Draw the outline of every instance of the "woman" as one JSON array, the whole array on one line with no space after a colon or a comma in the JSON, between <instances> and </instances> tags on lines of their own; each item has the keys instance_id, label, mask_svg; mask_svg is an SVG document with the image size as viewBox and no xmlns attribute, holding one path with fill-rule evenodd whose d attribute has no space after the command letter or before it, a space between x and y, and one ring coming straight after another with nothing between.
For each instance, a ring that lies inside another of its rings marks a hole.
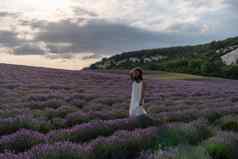
<instances>
[{"instance_id":1,"label":"woman","mask_svg":"<svg viewBox=\"0 0 238 159\"><path fill-rule=\"evenodd\" d=\"M129 114L131 117L135 117L143 115L146 115L147 113L144 109L143 107L144 103L144 89L143 74L143 70L140 68L135 68L131 70L130 73L129 72L132 82L132 89L131 98Z\"/></svg>"}]
</instances>

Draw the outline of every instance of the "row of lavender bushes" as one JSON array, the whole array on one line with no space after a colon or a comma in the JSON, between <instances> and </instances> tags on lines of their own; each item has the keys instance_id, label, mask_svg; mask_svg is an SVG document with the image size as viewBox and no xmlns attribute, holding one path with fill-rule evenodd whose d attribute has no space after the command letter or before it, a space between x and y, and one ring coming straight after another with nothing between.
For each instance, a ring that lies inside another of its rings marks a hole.
<instances>
[{"instance_id":1,"label":"row of lavender bushes","mask_svg":"<svg viewBox=\"0 0 238 159\"><path fill-rule=\"evenodd\" d=\"M155 125L157 123L147 118L142 117L138 118L120 119L105 121L100 120L75 126L71 128L63 129L53 130L46 134L43 134L39 132L26 129L21 129L14 133L9 135L2 136L0 139L0 152L7 150L18 152L22 152L26 150L35 145L42 143L53 143L65 141L68 141L76 143L80 143L87 142L100 136L109 136L115 132L121 130L128 130L132 131L137 128L144 128Z\"/></svg>"},{"instance_id":2,"label":"row of lavender bushes","mask_svg":"<svg viewBox=\"0 0 238 159\"><path fill-rule=\"evenodd\" d=\"M56 129L73 127L72 126L96 120L110 120L127 117L127 112L119 111L111 111L105 112L101 111L89 112L84 112L80 111L72 112L73 109L65 107L59 110L48 110L48 112L36 111L32 112L33 115L26 111L25 116L22 112L23 115L12 117L4 118L0 118L0 135L4 135L16 132L18 130L23 128L38 131L43 133L47 133L52 130ZM215 111L211 111L208 107L208 109L199 111L197 110L187 111L189 112L180 111L173 113L168 112L163 114L156 115L159 119L165 122L184 121L190 121L199 117L203 116L211 120L215 120L215 119L228 114L233 114L238 112L238 107L230 107L228 108L219 108ZM18 109L14 111L20 112Z\"/></svg>"},{"instance_id":3,"label":"row of lavender bushes","mask_svg":"<svg viewBox=\"0 0 238 159\"><path fill-rule=\"evenodd\" d=\"M94 143L98 141L97 137L102 138L99 136L105 136L103 139L109 142L112 138L114 142L114 139L115 135L122 130L126 130L123 137L119 141L124 138L125 142L116 146L122 146L118 150L124 149L127 145L128 139L130 142L130 134L137 134L139 138L143 138L143 133L137 133L140 132L146 132L151 129L143 129L139 130L135 128L141 128L146 127L154 124L146 122L141 125L141 121L139 122L125 120L123 121L113 121L103 124L93 125L86 125L75 127L69 130L57 130L48 134L46 136L40 133L27 130L21 130L16 133L11 135L5 136L0 140L0 149L2 152L7 151L11 151L17 153L23 152L28 150L36 145L41 144L54 145L54 143L65 142L69 142L77 144ZM180 123L152 128L156 130L156 139L151 143L155 143L163 147L167 147L172 145L176 145L180 143L184 143L195 144L209 137L212 133L207 124L207 122L200 121L187 124L183 123ZM133 144L141 144L136 140L132 140ZM111 147L107 147L107 150L110 151ZM149 137L153 138L154 134ZM104 141L99 140L102 142L102 146ZM107 135L111 137L106 138ZM110 135L114 133L115 134L111 136ZM115 141L117 143L118 138ZM96 138L96 140L91 140ZM100 145L98 148L100 149Z\"/></svg>"},{"instance_id":4,"label":"row of lavender bushes","mask_svg":"<svg viewBox=\"0 0 238 159\"><path fill-rule=\"evenodd\" d=\"M136 159L236 159L238 156L237 145L238 147L238 137L237 133L230 132L218 131L215 136L211 137L197 145L178 145L175 147L171 147L167 149L163 150L159 149L152 151L150 150L142 152L138 158Z\"/></svg>"},{"instance_id":5,"label":"row of lavender bushes","mask_svg":"<svg viewBox=\"0 0 238 159\"><path fill-rule=\"evenodd\" d=\"M100 137L86 144L77 144L70 142L60 142L53 144L42 144L35 146L30 150L19 154L7 153L0 154L0 159L67 159L100 159L111 158L116 159L129 158L135 156L139 152L145 149L150 148L157 139L158 128L153 127L145 129L138 129L134 131L118 131L113 135L109 137Z\"/></svg>"},{"instance_id":6,"label":"row of lavender bushes","mask_svg":"<svg viewBox=\"0 0 238 159\"><path fill-rule=\"evenodd\" d=\"M96 120L112 120L122 118L124 118L126 115L122 113L112 112L104 112L98 111L92 112L88 112L76 111L78 112L74 112L70 113L63 118L57 117L53 117L50 119L45 118L40 115L39 115L35 117L30 114L29 113L13 117L4 118L0 118L0 135L4 135L16 132L18 130L23 128L38 131L43 133L47 133L53 129L65 128L72 127L72 126ZM61 112L62 115L65 112Z\"/></svg>"},{"instance_id":7,"label":"row of lavender bushes","mask_svg":"<svg viewBox=\"0 0 238 159\"><path fill-rule=\"evenodd\" d=\"M66 128L76 125L89 122L95 120L110 120L127 117L127 112L121 111L99 111L89 112L77 111L73 113L74 109L69 107L62 107L64 108L53 110L49 109L46 111L32 111L32 113L28 111L22 112L23 115L19 115L14 117L0 118L0 135L4 135L6 134L13 133L18 130L22 128L30 129L38 131L44 133L46 133L53 129ZM238 107L225 107L223 108L219 108L215 111L211 111L209 108L205 110L197 110L193 109L190 111L178 111L173 113L169 112L161 114L155 114L157 118L165 122L184 121L190 121L202 116L207 117L209 120L229 114L233 114L238 112ZM20 108L15 111L20 113Z\"/></svg>"},{"instance_id":8,"label":"row of lavender bushes","mask_svg":"<svg viewBox=\"0 0 238 159\"><path fill-rule=\"evenodd\" d=\"M65 142L78 143L82 144L89 141L94 139L100 136L109 136L114 133L121 130L125 130L132 131L138 128L143 128L154 125L156 123L152 123L149 119L147 122L143 119L139 120L135 118L129 119L120 119L108 121L97 121L85 124L78 125L74 127L67 129L61 129L52 131L47 134L43 134L33 130L22 129L11 135L2 136L0 140L0 152L11 151L17 153L23 152L28 150L36 145L43 144L52 144L60 142ZM176 146L179 144L188 144L195 145L201 142L207 138L212 136L208 141L204 144L211 154L216 155L218 148L225 149L224 151L235 151L235 147L230 143L234 143L238 142L238 137L233 133L218 133L214 138L213 136L215 133L209 125L209 121L203 120L197 120L199 121L192 122L188 124L180 123L175 123L167 124L164 126L160 126L160 129L157 134L158 139L157 143L161 149L162 148ZM221 130L232 131L237 131L237 116L230 115L217 119L214 123L215 125L220 127ZM233 139L228 142L228 147L226 142L230 137L231 135ZM230 145L233 146L229 149ZM217 145L218 140L220 142ZM232 123L233 127L230 126Z\"/></svg>"},{"instance_id":9,"label":"row of lavender bushes","mask_svg":"<svg viewBox=\"0 0 238 159\"><path fill-rule=\"evenodd\" d=\"M158 149L142 152L138 159L233 159L238 158L238 153L237 149L238 143L238 116L233 114L234 115L227 115L223 117L219 118L214 115L212 121L208 122L210 125L210 131L204 130L200 125L196 136L190 131L194 131L194 129L188 129L188 134L193 134L192 138L191 142L186 142L188 138L182 137L181 133L179 133L178 125L172 129L174 131L166 131L163 136L163 140L160 140L159 145L157 148ZM166 149L160 149L166 144ZM201 140L197 140L199 135ZM213 119L218 118L215 121ZM206 139L209 135L210 137ZM200 142L193 142L198 141Z\"/></svg>"}]
</instances>

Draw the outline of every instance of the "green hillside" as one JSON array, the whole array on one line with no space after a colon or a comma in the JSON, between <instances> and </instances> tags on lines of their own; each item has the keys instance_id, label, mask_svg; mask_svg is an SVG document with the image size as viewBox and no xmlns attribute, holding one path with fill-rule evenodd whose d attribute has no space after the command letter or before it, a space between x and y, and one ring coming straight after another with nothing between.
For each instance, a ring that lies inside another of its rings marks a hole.
<instances>
[{"instance_id":1,"label":"green hillside","mask_svg":"<svg viewBox=\"0 0 238 159\"><path fill-rule=\"evenodd\" d=\"M234 37L221 41L215 41L205 44L189 46L185 46L165 48L143 50L128 52L116 55L109 58L105 58L98 62L90 66L90 69L129 69L138 66L148 70L157 70L173 72L186 73L209 76L214 76L230 78L238 79L238 54L236 55L234 51L238 50L238 37ZM229 61L236 61L228 65ZM232 56L224 56L229 54L232 53Z\"/></svg>"}]
</instances>

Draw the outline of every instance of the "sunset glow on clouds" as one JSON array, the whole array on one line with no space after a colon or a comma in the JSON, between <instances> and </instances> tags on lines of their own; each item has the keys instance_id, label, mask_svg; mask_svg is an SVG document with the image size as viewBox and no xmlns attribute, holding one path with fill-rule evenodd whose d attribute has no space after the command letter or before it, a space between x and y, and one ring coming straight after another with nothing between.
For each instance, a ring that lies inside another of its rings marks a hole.
<instances>
[{"instance_id":1,"label":"sunset glow on clouds","mask_svg":"<svg viewBox=\"0 0 238 159\"><path fill-rule=\"evenodd\" d=\"M33 0L1 0L0 7L0 62L61 68L70 69L79 69L105 56L109 56L117 53L139 49L165 47L170 46L202 43L213 40L217 40L238 35L237 25L238 21L237 13L238 3L234 0L152 0L97 0Z\"/></svg>"}]
</instances>

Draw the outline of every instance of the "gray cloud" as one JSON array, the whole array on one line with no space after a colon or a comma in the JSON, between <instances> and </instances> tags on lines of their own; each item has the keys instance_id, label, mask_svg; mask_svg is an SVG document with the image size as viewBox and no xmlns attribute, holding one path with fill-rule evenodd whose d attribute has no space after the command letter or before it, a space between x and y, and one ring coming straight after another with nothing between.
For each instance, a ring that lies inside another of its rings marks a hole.
<instances>
[{"instance_id":1,"label":"gray cloud","mask_svg":"<svg viewBox=\"0 0 238 159\"><path fill-rule=\"evenodd\" d=\"M72 23L68 21L62 21L59 23L49 23L47 27L45 28L43 32L39 33L37 37L37 40L45 41L49 43L71 43L72 45L71 47L67 47L70 52L80 53L78 52L95 52L109 54L115 51L118 51L123 49L136 48L148 40L155 40L156 37L152 33L142 30L134 28L121 24L110 23L103 20L92 20L87 22L81 26L75 23ZM65 52L64 48L61 52Z\"/></svg>"},{"instance_id":2,"label":"gray cloud","mask_svg":"<svg viewBox=\"0 0 238 159\"><path fill-rule=\"evenodd\" d=\"M237 17L238 9L238 1L234 0L226 0L225 2L226 6L224 9L218 12L211 12L207 14L201 18L200 23L203 23L208 25L209 26L209 30L208 34L209 36L214 35L216 39L222 39L224 38L238 36L238 28L237 30L238 22L238 15Z\"/></svg>"},{"instance_id":3,"label":"gray cloud","mask_svg":"<svg viewBox=\"0 0 238 159\"><path fill-rule=\"evenodd\" d=\"M154 32L141 29L127 25L118 23L112 23L104 20L100 20L96 19L86 21L85 24L81 24L83 20L81 18L78 23L73 23L67 20L62 21L57 23L49 23L41 28L42 31L36 36L36 40L41 41L45 41L48 45L52 52L59 53L63 53L68 52L75 53L92 52L98 54L111 54L126 51L145 48L157 47L161 47L189 43L194 43L202 41L207 39L208 37L199 35L201 39L194 37L197 35L187 35L173 32L171 33ZM60 46L61 43L68 43L72 46L65 46L57 47L57 42ZM192 31L193 30L189 30L188 33ZM175 27L181 27L180 25ZM198 30L197 28L194 29Z\"/></svg>"},{"instance_id":4,"label":"gray cloud","mask_svg":"<svg viewBox=\"0 0 238 159\"><path fill-rule=\"evenodd\" d=\"M29 41L21 39L20 40L17 36L17 33L10 31L0 31L0 47L4 47L7 48L12 49L13 52L11 52L12 54L23 55L32 55L37 54L41 55L46 53L48 51L47 48L44 47L44 43L43 42Z\"/></svg>"},{"instance_id":5,"label":"gray cloud","mask_svg":"<svg viewBox=\"0 0 238 159\"><path fill-rule=\"evenodd\" d=\"M226 0L225 2L228 4L232 5L230 6L234 6L238 7L238 1L236 0Z\"/></svg>"},{"instance_id":6,"label":"gray cloud","mask_svg":"<svg viewBox=\"0 0 238 159\"><path fill-rule=\"evenodd\" d=\"M89 56L84 56L80 59L84 60L93 59L97 59L97 56L95 55L87 55Z\"/></svg>"},{"instance_id":7,"label":"gray cloud","mask_svg":"<svg viewBox=\"0 0 238 159\"><path fill-rule=\"evenodd\" d=\"M26 44L22 44L14 48L15 54L26 55L38 55L45 54L47 51L47 49L43 46L41 44L33 43L24 43Z\"/></svg>"},{"instance_id":8,"label":"gray cloud","mask_svg":"<svg viewBox=\"0 0 238 159\"><path fill-rule=\"evenodd\" d=\"M197 33L201 32L202 28L202 26L197 24L187 24L181 23L183 24L176 24L172 25L166 29L172 32L182 32L187 34L188 33Z\"/></svg>"},{"instance_id":9,"label":"gray cloud","mask_svg":"<svg viewBox=\"0 0 238 159\"><path fill-rule=\"evenodd\" d=\"M16 46L20 43L22 43L20 42L22 41L17 38L17 34L11 31L0 31L0 44L6 47L12 47Z\"/></svg>"},{"instance_id":10,"label":"gray cloud","mask_svg":"<svg viewBox=\"0 0 238 159\"><path fill-rule=\"evenodd\" d=\"M19 16L21 14L19 13L13 13L2 11L0 11L0 17L15 17L15 18Z\"/></svg>"},{"instance_id":11,"label":"gray cloud","mask_svg":"<svg viewBox=\"0 0 238 159\"><path fill-rule=\"evenodd\" d=\"M173 26L172 30L176 30L176 32L172 32L166 33L149 31L123 24L109 22L104 20L96 19L87 20L85 19L79 19L77 23L74 23L69 20L63 20L59 22L45 22L47 21L32 22L32 27L40 30L32 41L21 41L16 39L16 34L10 33L3 37L8 39L7 41L11 46L15 48L15 54L27 55L32 54L40 54L44 55L49 52L61 55L61 57L69 57L64 54L70 54L89 53L93 53L99 57L102 55L111 55L117 53L139 49L163 47L179 45L200 43L211 39L213 38L206 35L201 35L199 31L201 28L195 25L186 25L182 24ZM45 46L38 45L39 42L44 42Z\"/></svg>"},{"instance_id":12,"label":"gray cloud","mask_svg":"<svg viewBox=\"0 0 238 159\"><path fill-rule=\"evenodd\" d=\"M230 15L233 17L237 17L238 11L238 1L236 0L227 0L226 3L228 6L227 12L230 12Z\"/></svg>"},{"instance_id":13,"label":"gray cloud","mask_svg":"<svg viewBox=\"0 0 238 159\"><path fill-rule=\"evenodd\" d=\"M47 20L30 19L19 18L18 21L19 26L30 26L32 30L39 30L34 33L34 38L30 40L19 39L16 32L12 31L0 31L0 45L11 48L15 51L14 54L23 55L36 54L48 56L51 58L74 58L73 54L93 53L93 56L85 57L85 59L99 57L102 55L110 55L122 52L140 49L164 47L180 45L195 44L207 42L213 40L223 39L230 36L238 36L238 31L236 27L238 24L238 19L237 15L238 3L236 0L228 0L224 2L229 5L227 8L217 11L209 12L202 16L197 21L185 23L180 21L168 26L167 32L146 30L136 25L132 26L133 22L123 21L113 21L110 19L106 19L93 12L83 8L75 6L72 8L76 18L72 17L56 22L51 22ZM212 6L215 1L209 2L205 0L193 0L188 3L194 7ZM151 30L156 30L155 26L159 26L164 24L164 18L160 19L155 18L155 20L152 15L150 23L154 28ZM0 12L0 17L15 16L19 15L15 13ZM178 3L178 0L171 0L171 3L175 2ZM53 53L53 55L48 55L48 53Z\"/></svg>"},{"instance_id":14,"label":"gray cloud","mask_svg":"<svg viewBox=\"0 0 238 159\"><path fill-rule=\"evenodd\" d=\"M74 13L76 14L74 15L81 15L79 16L86 15L93 17L95 17L99 16L95 13L87 10L80 7L74 7L72 8Z\"/></svg>"}]
</instances>

